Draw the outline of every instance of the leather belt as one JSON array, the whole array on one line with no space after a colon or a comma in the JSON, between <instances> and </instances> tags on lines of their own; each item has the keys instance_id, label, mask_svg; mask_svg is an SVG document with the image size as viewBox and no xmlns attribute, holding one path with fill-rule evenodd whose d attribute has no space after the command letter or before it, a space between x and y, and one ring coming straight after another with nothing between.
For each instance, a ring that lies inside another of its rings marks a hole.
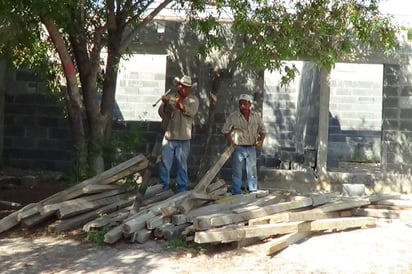
<instances>
[{"instance_id":1,"label":"leather belt","mask_svg":"<svg viewBox=\"0 0 412 274\"><path fill-rule=\"evenodd\" d=\"M245 147L253 147L255 145L240 145L238 146Z\"/></svg>"}]
</instances>

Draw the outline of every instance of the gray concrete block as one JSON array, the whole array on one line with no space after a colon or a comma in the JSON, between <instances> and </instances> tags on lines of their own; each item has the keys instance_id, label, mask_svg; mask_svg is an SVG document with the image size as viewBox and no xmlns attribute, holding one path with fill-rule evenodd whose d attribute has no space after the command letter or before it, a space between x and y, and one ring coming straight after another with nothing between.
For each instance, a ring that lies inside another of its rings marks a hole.
<instances>
[{"instance_id":1,"label":"gray concrete block","mask_svg":"<svg viewBox=\"0 0 412 274\"><path fill-rule=\"evenodd\" d=\"M342 184L342 195L345 197L360 197L365 195L365 185L363 184Z\"/></svg>"}]
</instances>

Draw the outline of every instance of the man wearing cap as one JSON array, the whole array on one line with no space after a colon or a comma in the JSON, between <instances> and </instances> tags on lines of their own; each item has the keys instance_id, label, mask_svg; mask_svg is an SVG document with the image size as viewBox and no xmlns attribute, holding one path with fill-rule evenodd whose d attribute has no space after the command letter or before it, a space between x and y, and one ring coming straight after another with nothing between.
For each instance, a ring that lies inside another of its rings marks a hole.
<instances>
[{"instance_id":1,"label":"man wearing cap","mask_svg":"<svg viewBox=\"0 0 412 274\"><path fill-rule=\"evenodd\" d=\"M162 123L165 131L164 137L162 142L161 161L159 169L159 173L160 181L163 186L163 190L168 190L170 181L170 171L174 160L176 160L177 174L177 192L182 192L187 190L188 186L188 176L187 161L190 149L190 141L192 137L192 128L194 121L194 117L198 110L199 105L199 101L197 97L191 94L193 84L191 77L186 75L177 80L178 92L162 96L162 102L158 109L158 113L162 119Z\"/></svg>"},{"instance_id":2,"label":"man wearing cap","mask_svg":"<svg viewBox=\"0 0 412 274\"><path fill-rule=\"evenodd\" d=\"M232 155L232 194L241 194L242 178L242 171L244 162L246 166L247 183L249 192L253 192L257 191L258 185L256 162L256 148L261 148L266 135L266 131L260 114L251 109L252 103L252 97L247 94L241 94L239 98L239 109L231 113L224 124L222 131L226 139L228 145L236 145L235 149Z\"/></svg>"}]
</instances>

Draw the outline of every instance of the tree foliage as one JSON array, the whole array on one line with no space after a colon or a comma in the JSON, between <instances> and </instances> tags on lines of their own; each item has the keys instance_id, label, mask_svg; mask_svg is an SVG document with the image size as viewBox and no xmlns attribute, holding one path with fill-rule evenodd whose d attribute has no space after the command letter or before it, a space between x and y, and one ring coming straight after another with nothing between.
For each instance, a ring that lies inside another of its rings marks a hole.
<instances>
[{"instance_id":1,"label":"tree foliage","mask_svg":"<svg viewBox=\"0 0 412 274\"><path fill-rule=\"evenodd\" d=\"M396 36L397 26L393 24L390 17L379 14L379 0L370 0L366 1L358 0L294 0L286 1L278 0L234 1L216 0L213 4L221 10L225 8L228 12L220 12L220 16L231 15L233 32L243 38L242 48L238 52L238 59L240 64L260 69L277 70L284 74L284 80L287 81L294 77L296 70L283 65L283 60L306 60L315 62L320 68L330 70L337 61L359 60L367 55L372 51L380 51L384 54L388 54L399 46ZM201 32L208 36L211 30L223 27L217 23L216 18L205 17L202 21L194 21ZM224 35L220 39L214 38L212 47L221 47L225 40ZM225 33L222 31L214 31L213 33ZM200 13L195 13L197 17ZM203 8L202 12L207 9Z\"/></svg>"}]
</instances>

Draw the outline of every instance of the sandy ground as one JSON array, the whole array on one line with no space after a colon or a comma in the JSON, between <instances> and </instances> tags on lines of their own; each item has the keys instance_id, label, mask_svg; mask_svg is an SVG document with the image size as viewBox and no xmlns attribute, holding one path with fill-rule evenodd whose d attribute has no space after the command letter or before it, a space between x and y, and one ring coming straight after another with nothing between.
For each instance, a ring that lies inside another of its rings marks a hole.
<instances>
[{"instance_id":1,"label":"sandy ground","mask_svg":"<svg viewBox=\"0 0 412 274\"><path fill-rule=\"evenodd\" d=\"M171 273L286 273L412 273L412 219L390 220L379 219L377 228L361 229L323 234L311 237L300 243L292 245L273 256L266 256L266 250L271 241L245 247L240 247L230 244L205 247L206 251L201 255L194 255L190 253L167 249L167 243L163 241L150 241L143 245L123 242L110 246L106 245L100 246L89 243L82 243L74 240L47 236L40 236L32 238L10 237L0 239L0 273Z\"/></svg>"}]
</instances>

